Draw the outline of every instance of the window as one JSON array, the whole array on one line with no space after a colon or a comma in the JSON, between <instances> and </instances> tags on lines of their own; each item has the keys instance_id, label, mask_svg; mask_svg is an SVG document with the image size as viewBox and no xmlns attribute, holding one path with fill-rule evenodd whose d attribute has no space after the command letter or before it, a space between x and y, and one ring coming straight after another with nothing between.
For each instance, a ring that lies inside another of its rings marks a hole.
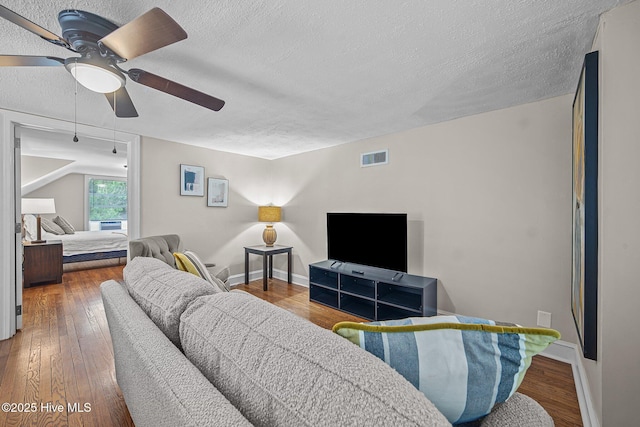
<instances>
[{"instance_id":1,"label":"window","mask_svg":"<svg viewBox=\"0 0 640 427\"><path fill-rule=\"evenodd\" d=\"M122 180L98 178L91 178L88 182L88 217L90 230L113 230L126 229L127 217L127 182Z\"/></svg>"}]
</instances>

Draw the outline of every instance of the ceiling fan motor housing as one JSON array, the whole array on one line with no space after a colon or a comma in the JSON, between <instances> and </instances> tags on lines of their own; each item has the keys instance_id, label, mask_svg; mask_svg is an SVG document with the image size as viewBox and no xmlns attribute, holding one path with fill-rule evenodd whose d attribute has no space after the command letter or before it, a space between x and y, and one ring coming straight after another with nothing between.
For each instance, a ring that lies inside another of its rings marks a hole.
<instances>
[{"instance_id":1,"label":"ceiling fan motor housing","mask_svg":"<svg viewBox=\"0 0 640 427\"><path fill-rule=\"evenodd\" d=\"M124 62L125 60L107 49L98 45L98 41L120 27L104 18L89 12L78 10L68 9L60 12L58 18L62 31L62 37L79 53L84 56L94 57L99 53L103 56L113 57L118 62Z\"/></svg>"}]
</instances>

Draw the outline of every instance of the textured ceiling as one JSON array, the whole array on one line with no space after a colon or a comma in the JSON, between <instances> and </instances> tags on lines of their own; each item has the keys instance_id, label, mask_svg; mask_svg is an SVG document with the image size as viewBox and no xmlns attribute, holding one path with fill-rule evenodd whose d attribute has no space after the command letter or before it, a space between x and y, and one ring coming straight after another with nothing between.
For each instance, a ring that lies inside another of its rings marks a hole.
<instances>
[{"instance_id":1,"label":"textured ceiling","mask_svg":"<svg viewBox=\"0 0 640 427\"><path fill-rule=\"evenodd\" d=\"M583 55L590 49L600 14L627 0L412 0L408 1L366 0L175 1L161 0L66 1L52 0L3 0L1 4L60 36L57 12L70 7L97 13L121 26L157 5L169 14L187 31L188 39L126 62L122 68L141 68L223 99L227 102L221 112L214 112L129 81L126 86L141 117L116 120L117 130L237 153L271 159L520 104L572 92L576 84ZM74 121L74 80L63 67L1 67L0 72L0 108ZM52 45L7 21L0 18L0 54L72 56L71 52ZM113 127L113 113L103 95L79 87L77 122L109 129Z\"/></svg>"}]
</instances>

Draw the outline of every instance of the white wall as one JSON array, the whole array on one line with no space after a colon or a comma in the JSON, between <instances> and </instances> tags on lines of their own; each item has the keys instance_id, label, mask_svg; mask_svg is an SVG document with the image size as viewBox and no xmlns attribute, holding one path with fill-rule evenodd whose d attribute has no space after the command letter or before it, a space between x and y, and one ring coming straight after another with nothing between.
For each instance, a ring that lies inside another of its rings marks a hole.
<instances>
[{"instance_id":1,"label":"white wall","mask_svg":"<svg viewBox=\"0 0 640 427\"><path fill-rule=\"evenodd\" d=\"M58 215L66 218L77 231L85 230L84 211L84 205L86 198L84 179L84 175L78 174L69 174L32 192L22 195L26 198L54 198L56 207L56 214L42 216L51 219Z\"/></svg>"},{"instance_id":2,"label":"white wall","mask_svg":"<svg viewBox=\"0 0 640 427\"><path fill-rule=\"evenodd\" d=\"M552 312L552 326L560 331L566 341L577 342L570 311L571 201L571 95L542 101L286 158L274 161L274 201L283 205L284 222L277 225L280 241L294 245L295 273L307 275L308 264L326 258L326 211L345 211L407 212L409 221L409 272L439 278L438 308L442 310L535 326L537 310ZM389 165L359 168L359 153L389 148Z\"/></svg>"},{"instance_id":3,"label":"white wall","mask_svg":"<svg viewBox=\"0 0 640 427\"><path fill-rule=\"evenodd\" d=\"M244 246L262 244L261 232L264 226L257 222L257 205L271 202L271 182L270 178L271 162L267 160L222 152L145 137L141 140L141 236L180 234L186 248L195 251L204 261L231 266L232 274L241 274L244 270ZM205 176L229 179L229 207L207 207L206 197L180 196L180 164L205 166Z\"/></svg>"},{"instance_id":4,"label":"white wall","mask_svg":"<svg viewBox=\"0 0 640 427\"><path fill-rule=\"evenodd\" d=\"M599 182L599 302L598 361L583 360L602 426L636 425L640 391L639 334L635 319L640 293L638 282L640 275L640 205L640 169L637 164L640 157L640 60L637 52L640 47L640 1L614 9L602 16L594 48L600 50L600 101Z\"/></svg>"}]
</instances>

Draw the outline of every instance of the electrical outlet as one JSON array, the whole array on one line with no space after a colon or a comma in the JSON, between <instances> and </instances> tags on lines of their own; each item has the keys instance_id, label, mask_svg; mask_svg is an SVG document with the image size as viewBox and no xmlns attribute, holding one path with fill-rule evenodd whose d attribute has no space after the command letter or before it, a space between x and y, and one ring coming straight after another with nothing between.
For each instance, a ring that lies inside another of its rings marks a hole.
<instances>
[{"instance_id":1,"label":"electrical outlet","mask_svg":"<svg viewBox=\"0 0 640 427\"><path fill-rule=\"evenodd\" d=\"M541 327L550 328L551 326L551 313L542 311L538 311L537 318L537 325Z\"/></svg>"}]
</instances>

